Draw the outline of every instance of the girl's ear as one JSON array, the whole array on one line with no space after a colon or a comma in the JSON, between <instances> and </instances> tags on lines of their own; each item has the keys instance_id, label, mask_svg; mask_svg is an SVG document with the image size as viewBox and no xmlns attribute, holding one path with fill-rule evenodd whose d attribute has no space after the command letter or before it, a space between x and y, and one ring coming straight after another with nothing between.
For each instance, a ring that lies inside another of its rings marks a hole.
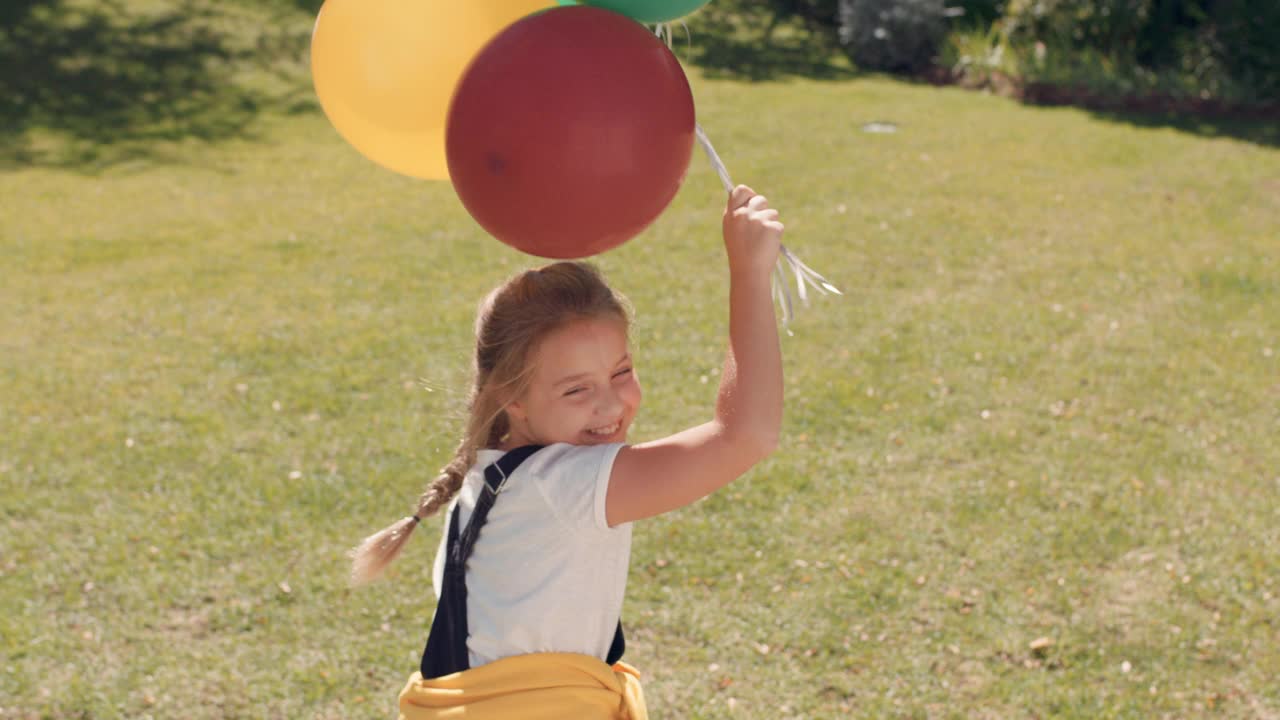
<instances>
[{"instance_id":1,"label":"girl's ear","mask_svg":"<svg viewBox=\"0 0 1280 720\"><path fill-rule=\"evenodd\" d=\"M508 404L504 409L508 416L509 420L514 421L519 421L523 422L527 416L524 406L521 402L517 400Z\"/></svg>"}]
</instances>

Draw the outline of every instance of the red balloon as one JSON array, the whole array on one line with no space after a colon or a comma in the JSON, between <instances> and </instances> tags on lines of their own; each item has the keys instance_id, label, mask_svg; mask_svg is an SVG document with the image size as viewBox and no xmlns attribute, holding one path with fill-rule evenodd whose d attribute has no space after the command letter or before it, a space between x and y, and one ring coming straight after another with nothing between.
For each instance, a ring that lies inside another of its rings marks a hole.
<instances>
[{"instance_id":1,"label":"red balloon","mask_svg":"<svg viewBox=\"0 0 1280 720\"><path fill-rule=\"evenodd\" d=\"M653 222L675 196L689 166L694 140L695 116L691 87L677 59L651 31L620 14L591 6L553 8L515 22L480 51L459 82L451 102L446 129L446 153L450 176L461 201L476 221L496 238L524 252L547 258L578 258L598 254L629 240Z\"/></svg>"}]
</instances>

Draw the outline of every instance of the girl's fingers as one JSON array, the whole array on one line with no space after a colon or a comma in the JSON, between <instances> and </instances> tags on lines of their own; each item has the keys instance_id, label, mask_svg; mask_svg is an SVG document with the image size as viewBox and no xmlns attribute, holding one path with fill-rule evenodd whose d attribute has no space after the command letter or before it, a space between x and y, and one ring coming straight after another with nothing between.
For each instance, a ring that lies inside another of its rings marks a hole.
<instances>
[{"instance_id":1,"label":"girl's fingers","mask_svg":"<svg viewBox=\"0 0 1280 720\"><path fill-rule=\"evenodd\" d=\"M749 201L758 196L750 187L743 185L737 185L730 194L729 203L730 210L736 210L747 206Z\"/></svg>"},{"instance_id":2,"label":"girl's fingers","mask_svg":"<svg viewBox=\"0 0 1280 720\"><path fill-rule=\"evenodd\" d=\"M762 195L756 195L748 201L746 206L748 210L755 212L761 211L767 208L767 199Z\"/></svg>"}]
</instances>

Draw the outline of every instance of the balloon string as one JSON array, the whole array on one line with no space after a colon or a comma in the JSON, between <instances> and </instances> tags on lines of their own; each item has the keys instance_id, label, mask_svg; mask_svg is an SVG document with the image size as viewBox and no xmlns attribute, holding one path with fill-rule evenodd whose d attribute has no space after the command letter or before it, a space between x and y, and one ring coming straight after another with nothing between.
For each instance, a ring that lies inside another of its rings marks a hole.
<instances>
[{"instance_id":1,"label":"balloon string","mask_svg":"<svg viewBox=\"0 0 1280 720\"><path fill-rule=\"evenodd\" d=\"M669 49L673 49L672 34L670 23L659 23L654 26L654 31L657 37L668 46Z\"/></svg>"},{"instance_id":2,"label":"balloon string","mask_svg":"<svg viewBox=\"0 0 1280 720\"><path fill-rule=\"evenodd\" d=\"M788 265L794 275L798 294L802 303L808 307L808 286L822 294L831 294L842 295L843 293L820 274L808 266L783 244L777 266L773 274L773 294L782 311L783 324L787 327L794 316L794 311L790 287L787 281L786 269ZM713 168L719 177L726 192L731 194L734 187L726 167L700 124L695 122L695 133Z\"/></svg>"},{"instance_id":3,"label":"balloon string","mask_svg":"<svg viewBox=\"0 0 1280 720\"><path fill-rule=\"evenodd\" d=\"M654 31L656 36L667 45L670 50L674 53L674 31L671 23L659 23L654 25ZM678 22L685 32L688 48L692 50L692 37L688 25L682 21Z\"/></svg>"}]
</instances>

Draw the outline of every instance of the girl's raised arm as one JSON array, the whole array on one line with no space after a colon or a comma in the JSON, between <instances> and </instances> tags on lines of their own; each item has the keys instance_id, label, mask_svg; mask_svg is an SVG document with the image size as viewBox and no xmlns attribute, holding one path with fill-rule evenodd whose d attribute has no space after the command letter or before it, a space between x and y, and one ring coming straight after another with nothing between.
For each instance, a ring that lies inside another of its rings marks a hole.
<instances>
[{"instance_id":1,"label":"girl's raised arm","mask_svg":"<svg viewBox=\"0 0 1280 720\"><path fill-rule=\"evenodd\" d=\"M728 484L776 449L782 420L782 364L770 283L784 230L776 210L769 209L765 198L742 185L732 192L724 218L723 229L730 274L730 304L729 341L713 420L663 439L621 449L613 465L606 502L606 516L610 526L654 516L689 504Z\"/></svg>"}]
</instances>

